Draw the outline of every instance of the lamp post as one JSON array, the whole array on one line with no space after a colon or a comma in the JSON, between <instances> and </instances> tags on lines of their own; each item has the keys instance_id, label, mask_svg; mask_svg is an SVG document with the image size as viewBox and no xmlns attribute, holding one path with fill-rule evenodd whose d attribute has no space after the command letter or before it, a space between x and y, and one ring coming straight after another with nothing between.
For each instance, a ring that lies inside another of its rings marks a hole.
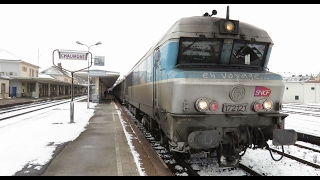
<instances>
[{"instance_id":1,"label":"lamp post","mask_svg":"<svg viewBox=\"0 0 320 180\"><path fill-rule=\"evenodd\" d=\"M89 68L89 59L88 62L88 69L87 76L88 80L87 91L87 97L88 95L87 100L87 109L89 109L89 105L90 89L90 83ZM90 47L95 45L99 45L102 44L100 41L94 44L89 46L78 41L76 43L80 45L83 45L87 47L88 49L88 54L90 51ZM91 59L92 61L92 57L91 55Z\"/></svg>"}]
</instances>

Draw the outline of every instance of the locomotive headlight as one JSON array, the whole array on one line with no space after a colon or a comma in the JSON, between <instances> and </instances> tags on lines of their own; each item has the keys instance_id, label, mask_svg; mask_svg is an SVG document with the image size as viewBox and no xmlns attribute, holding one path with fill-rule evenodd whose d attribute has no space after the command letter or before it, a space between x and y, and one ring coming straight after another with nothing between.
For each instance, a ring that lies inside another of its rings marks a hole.
<instances>
[{"instance_id":1,"label":"locomotive headlight","mask_svg":"<svg viewBox=\"0 0 320 180\"><path fill-rule=\"evenodd\" d=\"M267 99L267 100L263 102L263 108L267 111L271 110L273 106L273 104L271 100Z\"/></svg>"},{"instance_id":2,"label":"locomotive headlight","mask_svg":"<svg viewBox=\"0 0 320 180\"><path fill-rule=\"evenodd\" d=\"M252 108L253 106L253 110L257 112L262 111L270 111L273 107L273 102L269 99L261 99L258 101L254 102Z\"/></svg>"},{"instance_id":3,"label":"locomotive headlight","mask_svg":"<svg viewBox=\"0 0 320 180\"><path fill-rule=\"evenodd\" d=\"M225 26L225 30L229 32L235 31L234 30L235 26L233 22L229 21L226 21L224 25Z\"/></svg>"},{"instance_id":4,"label":"locomotive headlight","mask_svg":"<svg viewBox=\"0 0 320 180\"><path fill-rule=\"evenodd\" d=\"M201 112L206 111L208 108L209 104L205 99L201 98L200 98L196 101L195 105L196 109Z\"/></svg>"},{"instance_id":5,"label":"locomotive headlight","mask_svg":"<svg viewBox=\"0 0 320 180\"><path fill-rule=\"evenodd\" d=\"M220 19L219 22L219 33L223 34L238 35L239 33L239 21L237 20L224 19Z\"/></svg>"},{"instance_id":6,"label":"locomotive headlight","mask_svg":"<svg viewBox=\"0 0 320 180\"><path fill-rule=\"evenodd\" d=\"M210 99L206 98L199 98L195 103L195 107L197 111L202 112L208 112L208 113L217 111L219 108L219 104L216 102Z\"/></svg>"},{"instance_id":7,"label":"locomotive headlight","mask_svg":"<svg viewBox=\"0 0 320 180\"><path fill-rule=\"evenodd\" d=\"M200 102L199 100L198 106L199 104L199 108L205 110L203 109L207 109L208 105L206 101L202 100Z\"/></svg>"}]
</instances>

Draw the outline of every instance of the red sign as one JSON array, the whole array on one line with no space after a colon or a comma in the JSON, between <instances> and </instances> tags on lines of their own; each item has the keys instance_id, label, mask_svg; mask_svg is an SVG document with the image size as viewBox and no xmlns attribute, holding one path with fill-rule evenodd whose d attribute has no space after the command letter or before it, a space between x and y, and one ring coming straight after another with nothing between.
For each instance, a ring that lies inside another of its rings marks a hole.
<instances>
[{"instance_id":1,"label":"red sign","mask_svg":"<svg viewBox=\"0 0 320 180\"><path fill-rule=\"evenodd\" d=\"M255 87L254 96L259 97L269 97L269 96L271 93L271 89L261 86L257 86Z\"/></svg>"}]
</instances>

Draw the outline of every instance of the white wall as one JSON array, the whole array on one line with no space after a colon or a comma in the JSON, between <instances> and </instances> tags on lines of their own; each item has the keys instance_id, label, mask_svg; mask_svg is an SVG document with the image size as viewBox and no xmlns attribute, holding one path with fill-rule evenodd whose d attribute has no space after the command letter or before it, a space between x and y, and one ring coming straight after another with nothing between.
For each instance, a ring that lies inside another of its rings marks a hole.
<instances>
[{"instance_id":1,"label":"white wall","mask_svg":"<svg viewBox=\"0 0 320 180\"><path fill-rule=\"evenodd\" d=\"M303 85L298 82L285 82L285 88L284 92L283 101L285 103L292 103L294 102L299 103L303 103ZM295 96L299 96L299 100L297 100L296 101Z\"/></svg>"},{"instance_id":2,"label":"white wall","mask_svg":"<svg viewBox=\"0 0 320 180\"><path fill-rule=\"evenodd\" d=\"M305 99L304 103L320 103L320 83L312 83L308 82L304 84L304 93ZM312 89L313 87L313 91Z\"/></svg>"},{"instance_id":3,"label":"white wall","mask_svg":"<svg viewBox=\"0 0 320 180\"><path fill-rule=\"evenodd\" d=\"M304 103L302 104L311 103L320 103L320 83L316 83L310 82L306 83L302 82L285 82L285 88L284 92L283 101L285 103ZM295 96L299 96L299 99L297 100L296 101ZM311 89L313 86L313 90Z\"/></svg>"},{"instance_id":4,"label":"white wall","mask_svg":"<svg viewBox=\"0 0 320 180\"><path fill-rule=\"evenodd\" d=\"M15 76L15 77L18 76L19 72L19 62L11 62L1 61L1 70L0 72L4 72L6 74L3 74L10 77ZM9 74L11 72L14 74Z\"/></svg>"}]
</instances>

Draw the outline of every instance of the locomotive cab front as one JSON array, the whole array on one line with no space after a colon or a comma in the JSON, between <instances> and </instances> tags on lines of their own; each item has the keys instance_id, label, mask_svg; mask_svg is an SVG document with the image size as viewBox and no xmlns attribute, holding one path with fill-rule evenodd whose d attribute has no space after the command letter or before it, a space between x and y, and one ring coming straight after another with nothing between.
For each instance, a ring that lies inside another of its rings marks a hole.
<instances>
[{"instance_id":1,"label":"locomotive cab front","mask_svg":"<svg viewBox=\"0 0 320 180\"><path fill-rule=\"evenodd\" d=\"M172 151L183 152L195 152L212 149L219 157L220 166L237 166L240 152L245 151L248 147L257 148L263 148L267 146L267 141L272 140L273 145L293 145L297 140L297 133L293 130L284 128L285 118L289 115L281 113L284 85L282 77L278 74L268 71L268 64L273 44L271 39L265 31L235 20L227 19L218 19L212 24L217 25L212 29L213 33L198 32L196 36L180 37L176 66L168 71L168 79L173 81L172 85L166 85L173 91L171 99L175 99L170 108L162 108L168 111L165 116L167 123L163 123L164 133L171 139L170 144ZM176 81L171 79L180 79Z\"/></svg>"},{"instance_id":2,"label":"locomotive cab front","mask_svg":"<svg viewBox=\"0 0 320 180\"><path fill-rule=\"evenodd\" d=\"M164 145L172 151L192 155L203 151L208 154L217 155L220 166L237 166L241 156L240 153L249 148L264 148L268 146L267 141L272 140L273 145L292 145L298 140L295 130L285 129L285 118L289 115L281 113L282 101L284 90L283 76L269 71L268 67L269 59L273 45L272 39L265 30L243 22L229 19L229 14L227 9L227 18L212 17L207 13L201 16L182 18L175 23L165 34L136 64L125 78L123 93L123 98L129 109L160 141Z\"/></svg>"}]
</instances>

